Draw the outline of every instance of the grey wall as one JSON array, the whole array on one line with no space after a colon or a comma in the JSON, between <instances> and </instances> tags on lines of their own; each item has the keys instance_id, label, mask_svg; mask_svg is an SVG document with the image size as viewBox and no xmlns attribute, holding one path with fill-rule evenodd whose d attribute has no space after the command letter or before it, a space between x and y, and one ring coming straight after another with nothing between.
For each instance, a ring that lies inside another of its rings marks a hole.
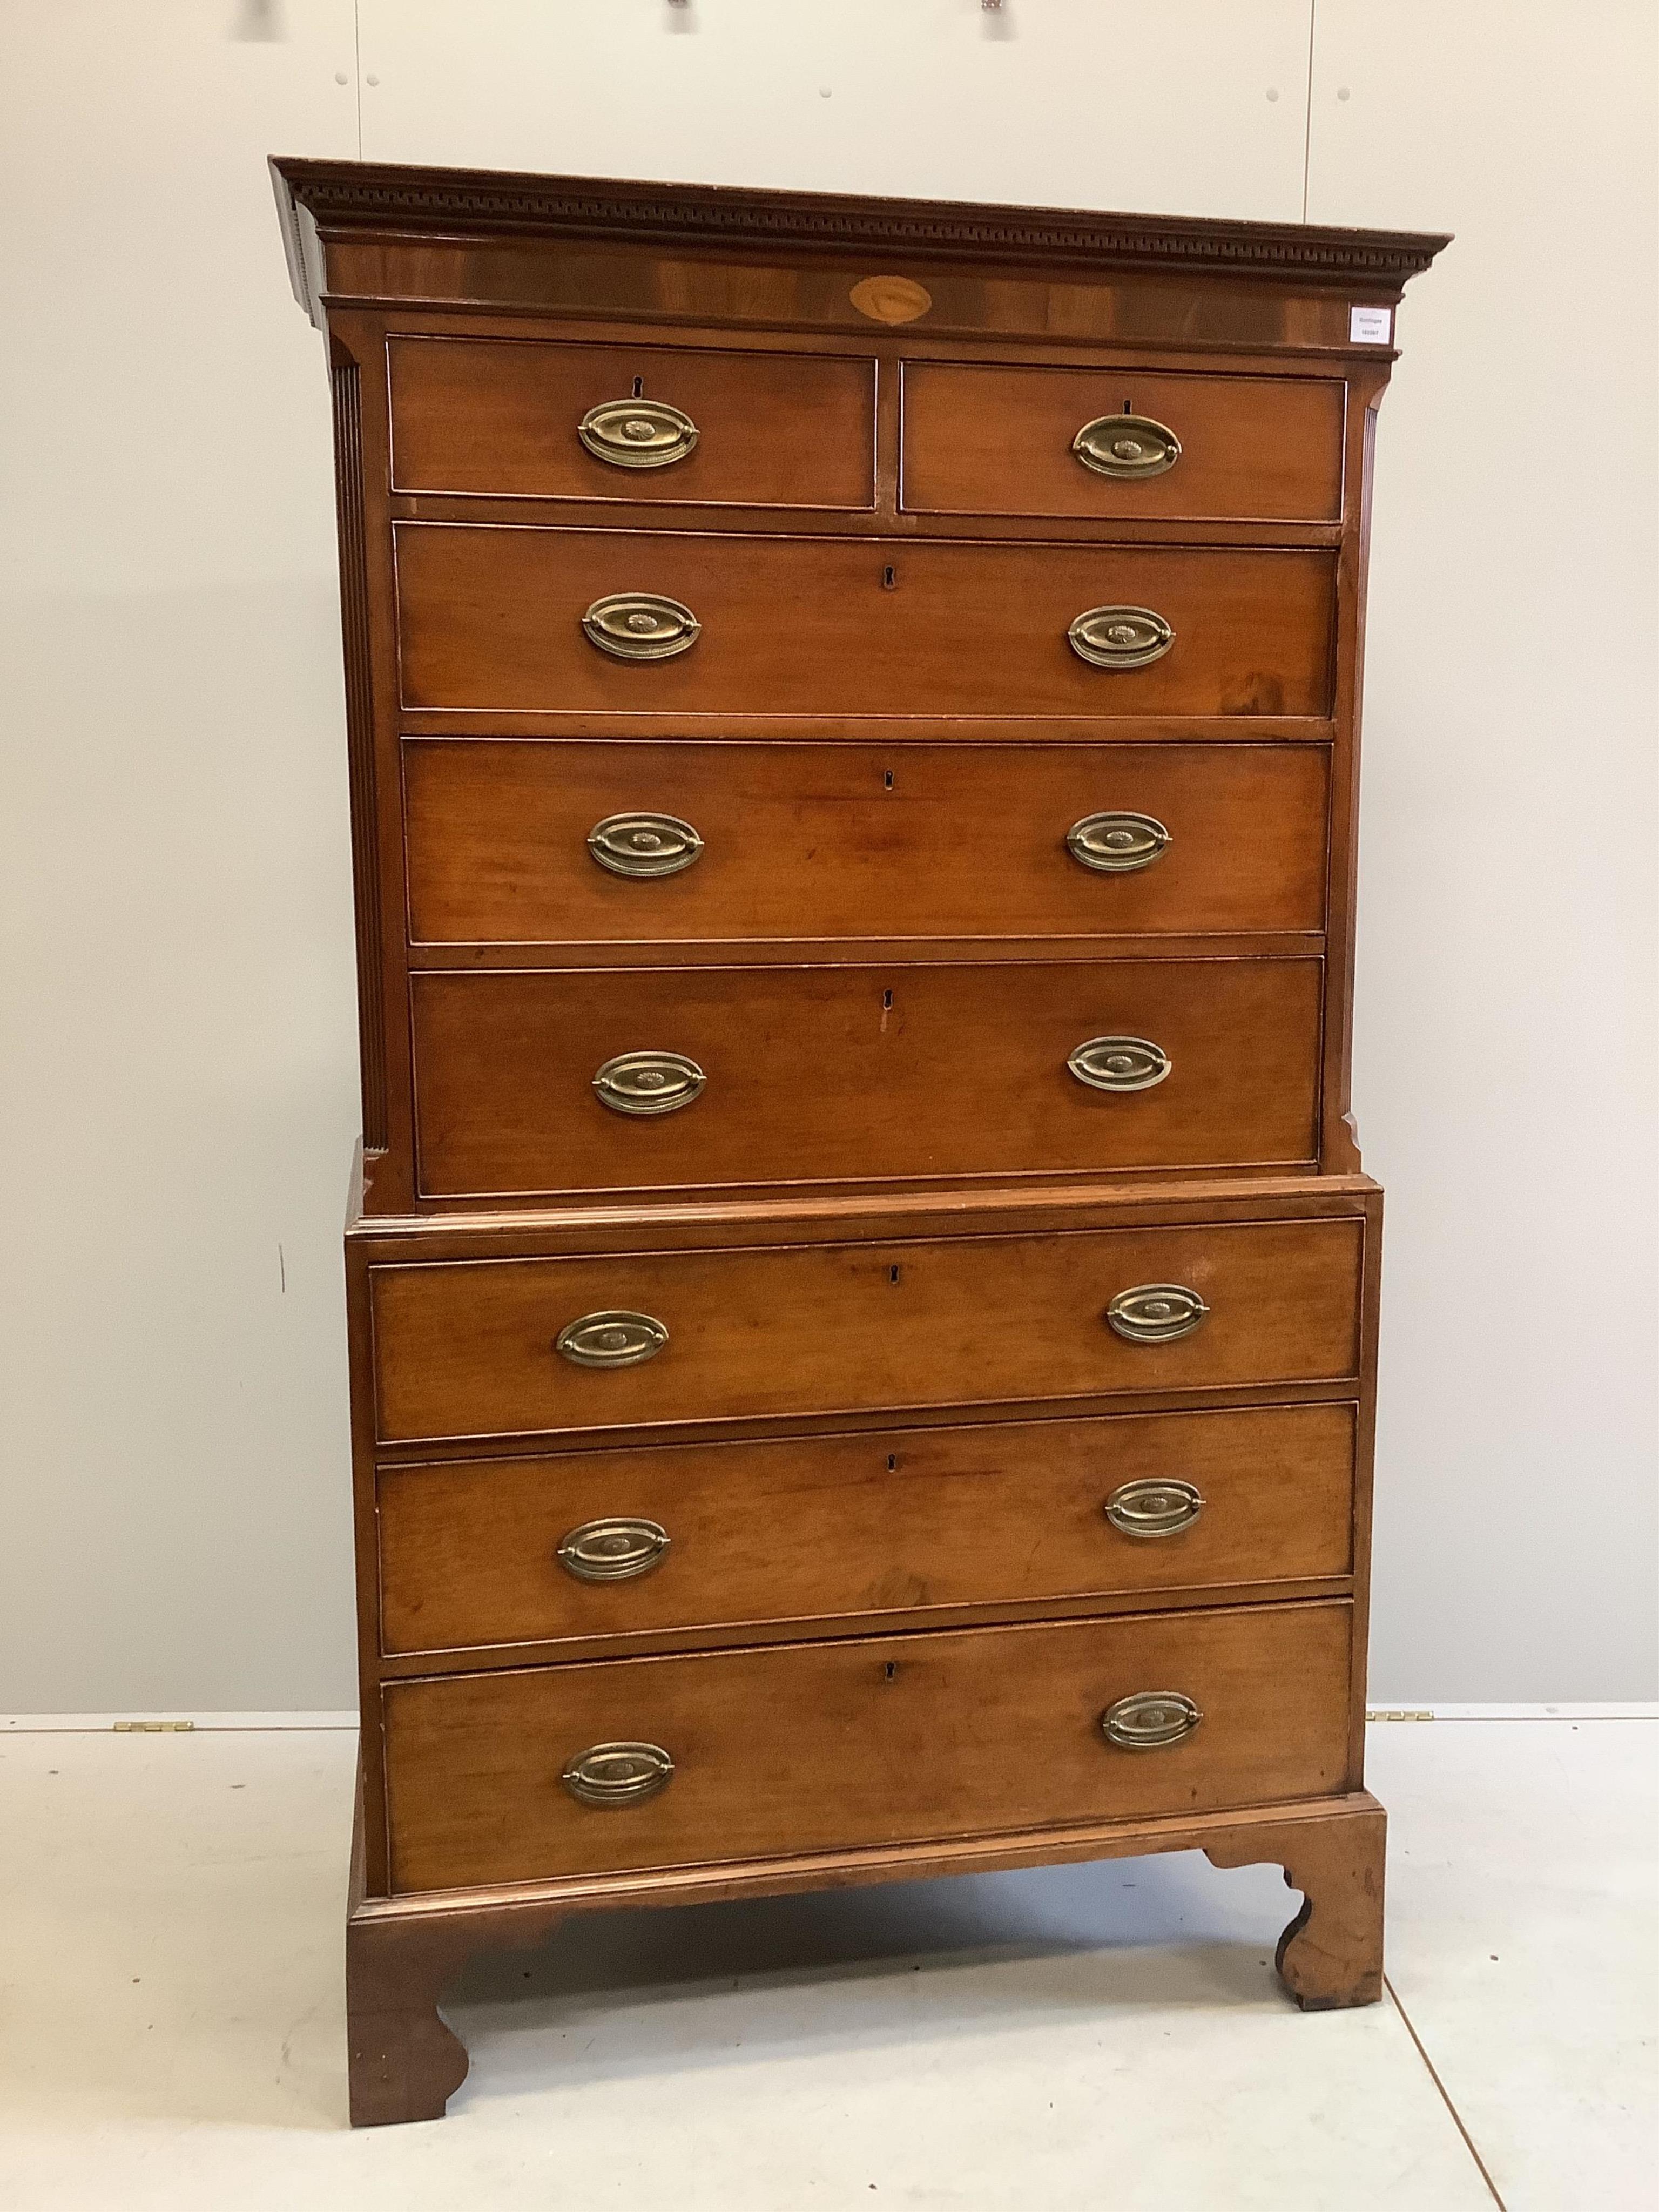
<instances>
[{"instance_id":1,"label":"grey wall","mask_svg":"<svg viewBox=\"0 0 1659 2212\"><path fill-rule=\"evenodd\" d=\"M1146 10L1115 1L804 0L63 0L12 15L0 136L5 270L7 936L7 1587L0 1608L0 1708L37 1711L331 1707L351 1698L347 1455L338 1232L356 1113L345 782L335 622L326 388L319 343L289 298L263 161L273 150L1296 218L1455 231L1458 243L1407 297L1401 366L1382 416L1371 596L1356 1097L1367 1163L1389 1188L1372 1692L1382 1701L1654 1697L1653 1127L1655 404L1654 13L1644 0L1390 1L1177 0L1157 15L1169 62L1152 90L1115 105L1077 53L1147 36Z\"/></svg>"}]
</instances>

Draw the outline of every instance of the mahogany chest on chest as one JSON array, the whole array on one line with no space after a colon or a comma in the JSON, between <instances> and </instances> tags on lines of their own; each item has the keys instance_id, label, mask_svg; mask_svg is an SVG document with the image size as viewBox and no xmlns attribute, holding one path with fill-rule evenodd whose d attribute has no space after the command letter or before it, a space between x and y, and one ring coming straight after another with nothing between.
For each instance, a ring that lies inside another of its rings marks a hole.
<instances>
[{"instance_id":1,"label":"mahogany chest on chest","mask_svg":"<svg viewBox=\"0 0 1659 2212\"><path fill-rule=\"evenodd\" d=\"M1419 237L287 161L275 164L295 291L326 333L333 386L362 1012L364 1144L347 1237L362 1704L362 1792L347 1960L354 2118L435 2115L466 2069L436 2002L470 1951L532 1939L569 1911L1200 1846L1221 1865L1273 1860L1304 1897L1278 1966L1304 2006L1367 2002L1380 1990L1383 1820L1360 1766L1380 1194L1362 1172L1347 1109L1358 710L1370 440L1402 284L1443 242Z\"/></svg>"}]
</instances>

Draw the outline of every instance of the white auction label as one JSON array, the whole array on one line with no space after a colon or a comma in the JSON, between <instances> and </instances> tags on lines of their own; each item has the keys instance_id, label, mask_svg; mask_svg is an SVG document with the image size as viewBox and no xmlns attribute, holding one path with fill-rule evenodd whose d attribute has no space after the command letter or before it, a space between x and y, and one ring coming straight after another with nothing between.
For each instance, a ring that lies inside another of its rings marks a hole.
<instances>
[{"instance_id":1,"label":"white auction label","mask_svg":"<svg viewBox=\"0 0 1659 2212\"><path fill-rule=\"evenodd\" d=\"M1389 308L1356 306L1350 309L1350 338L1352 343L1371 344L1388 344L1391 337L1392 310Z\"/></svg>"}]
</instances>

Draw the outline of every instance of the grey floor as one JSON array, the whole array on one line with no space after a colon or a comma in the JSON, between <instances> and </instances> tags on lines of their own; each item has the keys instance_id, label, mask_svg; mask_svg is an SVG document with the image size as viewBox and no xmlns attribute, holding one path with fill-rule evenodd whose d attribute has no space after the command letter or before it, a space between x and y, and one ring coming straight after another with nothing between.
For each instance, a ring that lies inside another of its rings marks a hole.
<instances>
[{"instance_id":1,"label":"grey floor","mask_svg":"<svg viewBox=\"0 0 1659 2212\"><path fill-rule=\"evenodd\" d=\"M452 2010L474 2066L442 2124L350 2134L345 2127L339 1935L354 1742L345 1732L13 1735L0 1739L0 2199L14 2212L284 2210L715 2212L854 2208L1231 2208L1627 2212L1659 2207L1654 2059L1659 2019L1659 1721L1379 1723L1371 1729L1370 1782L1391 1811L1389 2000L1360 2013L1303 2017L1277 1993L1271 1948L1293 1901L1273 1869L1220 1873L1191 1855L736 1906L595 1919L467 1983Z\"/></svg>"}]
</instances>

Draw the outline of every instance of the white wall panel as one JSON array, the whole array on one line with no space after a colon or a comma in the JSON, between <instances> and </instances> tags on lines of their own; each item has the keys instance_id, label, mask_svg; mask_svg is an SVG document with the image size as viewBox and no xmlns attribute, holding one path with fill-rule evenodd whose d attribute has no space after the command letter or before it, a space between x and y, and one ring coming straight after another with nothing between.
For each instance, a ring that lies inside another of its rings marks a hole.
<instances>
[{"instance_id":1,"label":"white wall panel","mask_svg":"<svg viewBox=\"0 0 1659 2212\"><path fill-rule=\"evenodd\" d=\"M1388 1186L1372 1684L1389 1700L1654 1694L1653 1571L1658 1547L1655 1035L1659 732L1653 673L1659 574L1659 408L1656 408L1659 14L1648 0L1494 0L1449 9L1431 0L1319 0L1310 137L1310 218L1453 229L1456 243L1408 290L1399 323L1404 356L1379 422L1366 696L1355 1096L1366 1164Z\"/></svg>"},{"instance_id":2,"label":"white wall panel","mask_svg":"<svg viewBox=\"0 0 1659 2212\"><path fill-rule=\"evenodd\" d=\"M996 14L973 0L699 0L685 9L643 0L362 0L363 125L365 157L702 181L1296 220L1301 212L1310 0L1011 0Z\"/></svg>"},{"instance_id":3,"label":"white wall panel","mask_svg":"<svg viewBox=\"0 0 1659 2212\"><path fill-rule=\"evenodd\" d=\"M36 1710L335 1707L351 1693L340 1218L356 1102L346 815L325 380L319 342L289 298L263 161L269 151L352 154L368 157L1283 218L1301 215L1307 126L1312 220L1455 228L1458 243L1407 295L1403 362L1380 429L1368 697L1357 1100L1367 1158L1390 1188L1374 1690L1383 1700L1651 1698L1653 1105L1655 434L1653 10L1649 0L1319 0L1309 110L1310 0L1177 0L1155 10L1109 0L63 0L9 12L0 145L8 339L0 354L7 652L8 1182L0 1247L9 1388L0 1705Z\"/></svg>"},{"instance_id":4,"label":"white wall panel","mask_svg":"<svg viewBox=\"0 0 1659 2212\"><path fill-rule=\"evenodd\" d=\"M351 1682L349 1527L338 1233L356 1115L349 860L325 378L319 340L289 297L264 160L269 151L356 152L351 0L57 0L7 9L0 79L0 212L6 337L0 348L4 653L4 1141L0 1148L4 1542L0 1550L0 1705L12 1708L339 1705Z\"/></svg>"}]
</instances>

